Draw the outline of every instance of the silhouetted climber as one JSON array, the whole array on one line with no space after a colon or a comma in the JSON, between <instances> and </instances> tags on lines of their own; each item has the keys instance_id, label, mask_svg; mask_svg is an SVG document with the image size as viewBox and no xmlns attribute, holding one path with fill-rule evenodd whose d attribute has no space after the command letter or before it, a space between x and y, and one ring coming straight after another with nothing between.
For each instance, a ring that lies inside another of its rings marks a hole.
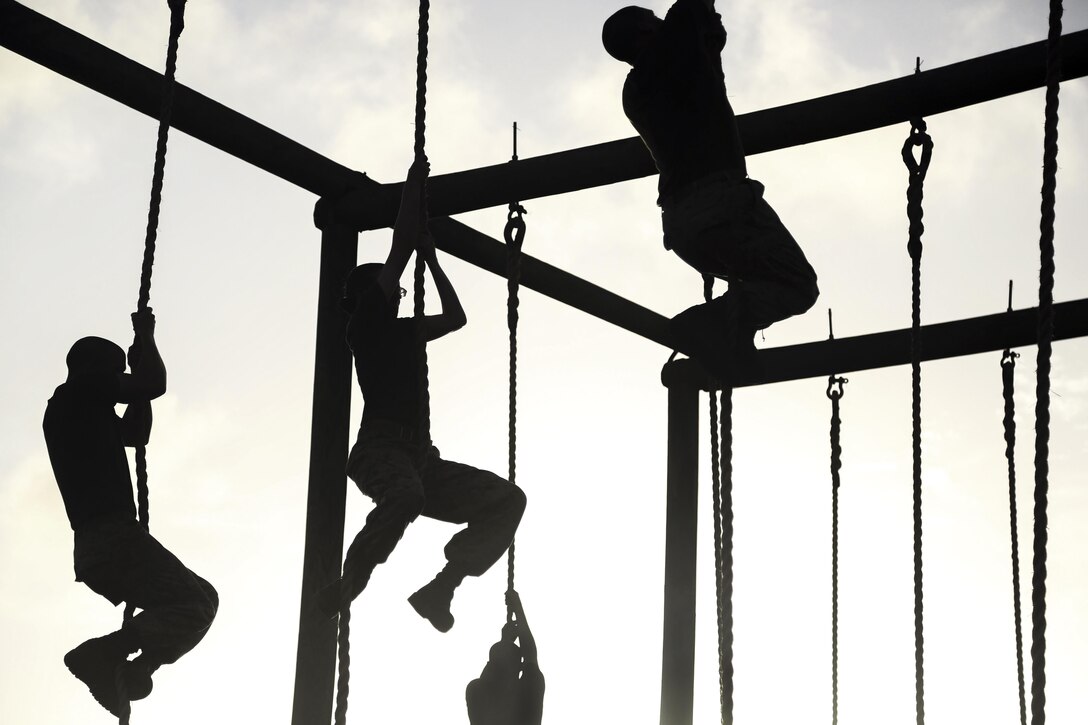
<instances>
[{"instance_id":1,"label":"silhouetted climber","mask_svg":"<svg viewBox=\"0 0 1088 725\"><path fill-rule=\"evenodd\" d=\"M67 355L68 377L50 399L42 422L50 459L74 534L74 566L76 579L117 606L124 601L142 610L111 634L88 640L66 654L63 660L72 673L86 684L97 701L117 717L128 710L128 702L146 697L152 689L152 675L161 665L173 663L201 640L212 623L219 605L215 588L188 569L137 522L128 462L124 449L148 442L152 423L151 402L166 391L166 371L154 338L155 319L149 308L131 315L136 338L127 355L132 372L125 374L125 353L118 345L96 336L79 339ZM117 416L113 407L118 403L129 404L122 418ZM141 655L130 661L128 656L139 651Z\"/></svg>"},{"instance_id":2,"label":"silhouetted climber","mask_svg":"<svg viewBox=\"0 0 1088 725\"><path fill-rule=\"evenodd\" d=\"M515 616L514 620L504 625L500 641L491 647L488 662L478 678L469 683L466 689L466 702L471 725L541 725L545 682L538 665L536 645L524 613L519 595L514 591L508 591L507 603Z\"/></svg>"},{"instance_id":3,"label":"silhouetted climber","mask_svg":"<svg viewBox=\"0 0 1088 725\"><path fill-rule=\"evenodd\" d=\"M466 576L480 576L508 549L525 508L525 496L519 488L494 474L464 464L443 460L431 441L422 439L417 334L431 341L463 327L467 320L454 288L438 263L433 239L427 228L425 185L428 166L424 159L409 169L387 261L356 266L345 282L343 305L351 314L347 334L365 404L358 438L348 457L347 474L376 505L347 551L342 578L325 587L317 596L320 608L331 616L348 606L366 586L375 567L387 560L409 524L420 515L450 523L467 524L445 546L446 566L436 577L409 598L411 605L439 631L446 632L454 625L450 607L454 591ZM398 318L397 313L405 290L397 286L409 258L422 240L421 253L431 271L443 313L419 318Z\"/></svg>"},{"instance_id":4,"label":"silhouetted climber","mask_svg":"<svg viewBox=\"0 0 1088 725\"><path fill-rule=\"evenodd\" d=\"M735 116L727 97L721 60L727 34L711 0L677 0L662 20L647 8L628 6L616 12L603 24L602 41L608 54L633 66L623 87L623 110L651 153L659 172L658 203L662 210L664 245L701 273L729 281L729 291L717 299L686 310L671 320L670 330L680 350L700 360L710 372L727 379L730 372L749 369L754 359L753 333L773 323L808 310L819 296L815 274L798 245L763 197L764 185L747 177L745 158Z\"/></svg>"}]
</instances>

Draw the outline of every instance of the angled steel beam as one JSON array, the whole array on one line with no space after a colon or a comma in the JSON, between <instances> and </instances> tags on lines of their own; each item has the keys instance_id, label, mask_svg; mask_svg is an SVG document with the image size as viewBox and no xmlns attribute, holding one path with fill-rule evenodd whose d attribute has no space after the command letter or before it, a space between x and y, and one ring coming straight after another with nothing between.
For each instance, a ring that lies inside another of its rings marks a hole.
<instances>
[{"instance_id":1,"label":"angled steel beam","mask_svg":"<svg viewBox=\"0 0 1088 725\"><path fill-rule=\"evenodd\" d=\"M352 188L371 190L379 188L380 184L311 150L273 130L178 83L172 125L180 131L323 197L335 198ZM162 75L14 1L0 0L0 43L23 56L154 119L158 117ZM533 258L525 256L522 283L527 287L666 346L665 318L623 298ZM505 277L505 245L451 219L434 219L431 224L439 239L439 248L484 269ZM318 226L326 227L334 221L325 218Z\"/></svg>"},{"instance_id":2,"label":"angled steel beam","mask_svg":"<svg viewBox=\"0 0 1088 725\"><path fill-rule=\"evenodd\" d=\"M879 333L761 350L757 352L757 375L736 380L732 387L744 387L907 364L910 360L910 328ZM924 362L1037 344L1038 308L1020 310L921 327L921 357ZM1054 305L1054 341L1088 336L1088 298ZM712 378L695 361L684 359L667 363L662 372L662 382L667 386L695 387L704 390L717 390L721 384Z\"/></svg>"},{"instance_id":3,"label":"angled steel beam","mask_svg":"<svg viewBox=\"0 0 1088 725\"><path fill-rule=\"evenodd\" d=\"M919 115L929 116L1042 87L1045 81L1046 42L1038 42L877 84L739 116L737 121L748 156L889 126ZM630 138L431 178L428 183L430 209L436 215L449 215L624 181L656 174L654 162L638 137ZM391 184L348 195L336 207L340 222L362 230L392 225L400 196L400 184ZM1062 36L1063 79L1067 80L1088 75L1088 29Z\"/></svg>"},{"instance_id":4,"label":"angled steel beam","mask_svg":"<svg viewBox=\"0 0 1088 725\"><path fill-rule=\"evenodd\" d=\"M157 119L162 87L162 75L12 0L0 0L0 45L133 109ZM359 184L362 175L329 159L219 103L178 83L171 122L174 128L318 195L339 194ZM179 64L184 72L184 46Z\"/></svg>"},{"instance_id":5,"label":"angled steel beam","mask_svg":"<svg viewBox=\"0 0 1088 725\"><path fill-rule=\"evenodd\" d=\"M659 314L560 269L527 255L522 256L521 285L671 349L672 345L667 330L667 318ZM429 221L439 249L502 277L506 276L506 245L448 217Z\"/></svg>"}]
</instances>

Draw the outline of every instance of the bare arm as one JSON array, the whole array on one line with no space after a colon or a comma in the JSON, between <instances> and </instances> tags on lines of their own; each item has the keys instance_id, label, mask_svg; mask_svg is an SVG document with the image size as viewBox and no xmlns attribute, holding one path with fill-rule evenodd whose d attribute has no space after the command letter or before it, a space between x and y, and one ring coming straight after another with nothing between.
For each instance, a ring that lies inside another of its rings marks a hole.
<instances>
[{"instance_id":1,"label":"bare arm","mask_svg":"<svg viewBox=\"0 0 1088 725\"><path fill-rule=\"evenodd\" d=\"M164 394L167 387L166 369L156 344L154 333L155 319L151 309L141 312L133 313L132 318L135 340L129 354L132 374L119 374L119 401L131 404L146 403ZM150 427L150 415L146 423Z\"/></svg>"},{"instance_id":2,"label":"bare arm","mask_svg":"<svg viewBox=\"0 0 1088 725\"><path fill-rule=\"evenodd\" d=\"M402 197L396 222L394 226L390 250L383 268L376 280L387 300L398 288L400 278L421 237L425 233L427 216L426 201L426 181L429 170L429 164L425 158L414 163L409 169L402 193Z\"/></svg>"},{"instance_id":3,"label":"bare arm","mask_svg":"<svg viewBox=\"0 0 1088 725\"><path fill-rule=\"evenodd\" d=\"M424 320L424 337L429 341L439 338L464 326L468 320L455 289L438 262L434 241L429 232L425 231L422 252L426 263L432 274L442 307L442 313L438 315L426 316Z\"/></svg>"}]
</instances>

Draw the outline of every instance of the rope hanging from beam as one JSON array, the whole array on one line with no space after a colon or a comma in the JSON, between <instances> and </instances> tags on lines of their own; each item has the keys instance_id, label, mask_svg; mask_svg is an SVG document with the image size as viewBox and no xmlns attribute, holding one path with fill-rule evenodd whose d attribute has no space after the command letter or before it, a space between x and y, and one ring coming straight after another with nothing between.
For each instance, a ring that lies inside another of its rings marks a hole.
<instances>
[{"instance_id":1,"label":"rope hanging from beam","mask_svg":"<svg viewBox=\"0 0 1088 725\"><path fill-rule=\"evenodd\" d=\"M923 184L931 158L933 143L926 131L925 120L918 118L911 121L911 131L902 148L902 157L908 170L907 209L909 224L908 250L912 263L912 323L911 334L913 477L914 607L915 650L915 692L917 725L924 725L924 644L923 621L922 556L921 398L920 271L922 251L923 217ZM915 146L921 147L920 159L915 160L914 151Z\"/></svg>"},{"instance_id":2,"label":"rope hanging from beam","mask_svg":"<svg viewBox=\"0 0 1088 725\"><path fill-rule=\"evenodd\" d=\"M430 441L430 411L427 351L422 322L425 312L425 271L426 265L421 249L417 249L414 271L414 316L417 321L417 349L420 385L420 439L426 446ZM430 0L420 0L419 11L416 79L414 156L417 163L426 160L425 144L426 120L426 94ZM426 217L426 192L424 192L423 208ZM421 236L420 243L424 243Z\"/></svg>"},{"instance_id":3,"label":"rope hanging from beam","mask_svg":"<svg viewBox=\"0 0 1088 725\"><path fill-rule=\"evenodd\" d=\"M154 165L137 307L137 312L145 312L149 307L150 293L165 172L168 134L173 110L177 56L180 36L184 28L184 18L185 0L168 0L171 14L170 31ZM149 530L149 509L145 447L141 445L136 448L136 462L138 497L138 518L145 530ZM131 612L126 609L126 616L131 616Z\"/></svg>"},{"instance_id":4,"label":"rope hanging from beam","mask_svg":"<svg viewBox=\"0 0 1088 725\"><path fill-rule=\"evenodd\" d=\"M732 411L731 388L721 390L721 401L719 406L718 393L711 389L709 397L709 415L711 459L716 611L718 636L719 700L721 725L733 725L732 605L732 436L731 423ZM713 298L714 277L703 274L704 298L709 303Z\"/></svg>"},{"instance_id":5,"label":"rope hanging from beam","mask_svg":"<svg viewBox=\"0 0 1088 725\"><path fill-rule=\"evenodd\" d=\"M1026 707L1021 604L1019 551L1015 459L1016 435L1014 389L1015 360L1020 355L1007 348L1001 357L1004 409L1003 419L1009 487L1009 499L1014 625L1020 721L1020 725L1026 725Z\"/></svg>"},{"instance_id":6,"label":"rope hanging from beam","mask_svg":"<svg viewBox=\"0 0 1088 725\"><path fill-rule=\"evenodd\" d=\"M170 24L166 64L163 80L155 154L137 304L137 312L142 313L149 309L150 293L165 172L168 135L174 107L176 66L180 37L184 27L185 0L168 0L170 15ZM141 444L136 447L135 458L137 493L137 513L139 523L145 531L149 531L149 497L146 446ZM117 683L120 706L119 725L128 725L131 713L128 697L123 678L118 678ZM127 602L122 619L127 622L135 615L135 606Z\"/></svg>"},{"instance_id":7,"label":"rope hanging from beam","mask_svg":"<svg viewBox=\"0 0 1088 725\"><path fill-rule=\"evenodd\" d=\"M1062 67L1060 54L1063 6L1061 0L1051 0L1048 32L1043 168L1040 232L1040 279L1036 393L1036 425L1032 604L1032 645L1031 724L1045 725L1046 585L1047 576L1049 444L1050 411L1049 406L1052 341L1054 333L1053 305L1054 265L1054 231L1058 141L1058 115L1060 82Z\"/></svg>"},{"instance_id":8,"label":"rope hanging from beam","mask_svg":"<svg viewBox=\"0 0 1088 725\"><path fill-rule=\"evenodd\" d=\"M425 314L425 262L421 247L417 247L414 271L414 306L413 315L416 321L416 345L419 370L420 409L419 414L420 440L424 447L430 444L430 416L429 381L425 335L423 321ZM417 164L426 161L425 143L426 119L426 90L430 0L420 0L418 27L415 112L414 157ZM350 685L350 602L338 615L338 667L336 705L334 713L334 725L345 725ZM427 217L426 191L424 186L424 196L422 207ZM419 241L420 245L426 243L424 237L430 234L426 228Z\"/></svg>"},{"instance_id":9,"label":"rope hanging from beam","mask_svg":"<svg viewBox=\"0 0 1088 725\"><path fill-rule=\"evenodd\" d=\"M829 376L826 394L831 402L830 437L830 469L832 488L832 570L831 574L832 648L832 725L837 725L838 721L838 520L841 459L842 450L840 439L841 424L840 411L840 401L844 394L844 386L848 381L845 377Z\"/></svg>"},{"instance_id":10,"label":"rope hanging from beam","mask_svg":"<svg viewBox=\"0 0 1088 725\"><path fill-rule=\"evenodd\" d=\"M507 249L507 267L508 293L507 316L509 336L509 396L508 419L508 479L511 484L516 484L516 456L517 390L517 363L518 359L517 332L519 317L519 294L521 273L522 247L527 226L522 216L527 212L517 201L509 204L508 219L504 232ZM515 541L512 540L508 550L507 563L507 592L515 592ZM514 615L512 608L508 604L507 611L507 622L513 621Z\"/></svg>"}]
</instances>

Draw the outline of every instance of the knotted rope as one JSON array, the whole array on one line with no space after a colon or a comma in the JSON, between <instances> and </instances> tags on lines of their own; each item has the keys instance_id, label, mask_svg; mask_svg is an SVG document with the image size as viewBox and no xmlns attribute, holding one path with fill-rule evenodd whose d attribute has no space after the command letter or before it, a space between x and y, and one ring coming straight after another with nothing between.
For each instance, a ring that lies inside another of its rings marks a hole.
<instances>
[{"instance_id":1,"label":"knotted rope","mask_svg":"<svg viewBox=\"0 0 1088 725\"><path fill-rule=\"evenodd\" d=\"M925 121L919 118L911 120L911 131L902 148L902 156L909 173L907 194L909 227L908 251L912 261L912 318L911 341L912 394L914 578L915 677L916 681L916 723L920 725L924 724L924 655L922 565L921 388L920 268L922 252L923 216L923 184L931 158L933 143L926 131ZM912 151L917 146L921 147L920 159L916 160Z\"/></svg>"}]
</instances>

